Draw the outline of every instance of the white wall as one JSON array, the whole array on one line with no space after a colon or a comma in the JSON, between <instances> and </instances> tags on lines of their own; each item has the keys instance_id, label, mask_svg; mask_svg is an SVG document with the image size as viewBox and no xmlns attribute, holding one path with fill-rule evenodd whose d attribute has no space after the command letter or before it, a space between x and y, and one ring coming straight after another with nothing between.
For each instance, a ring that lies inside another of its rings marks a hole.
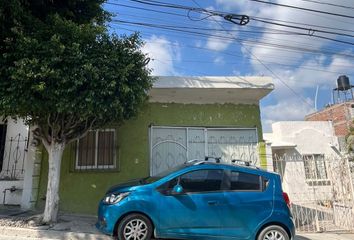
<instances>
[{"instance_id":1,"label":"white wall","mask_svg":"<svg viewBox=\"0 0 354 240\"><path fill-rule=\"evenodd\" d=\"M327 168L331 160L334 161L339 157L336 152L332 149L331 145L338 148L338 143L337 139L334 135L334 131L331 122L323 121L314 122L306 121L286 121L273 123L272 128L273 134L265 134L264 138L272 144L272 152L274 164L278 166L282 176L284 191L288 193L293 202L309 202L320 199L325 201L331 199L332 190L332 186L325 182L318 181L315 185L313 181L306 180L304 163L302 159L302 155L322 154L325 156ZM327 171L327 175L331 174Z\"/></svg>"},{"instance_id":2,"label":"white wall","mask_svg":"<svg viewBox=\"0 0 354 240\"><path fill-rule=\"evenodd\" d=\"M24 174L21 170L23 165L23 161L26 157L27 152L25 151L27 143L24 139L28 137L28 127L24 123L22 119L19 119L16 121L12 119L7 119L7 127L5 148L4 155L2 170L0 174L0 178L11 176L15 176L18 178L22 178ZM15 172L15 163L17 170ZM11 137L12 139L12 145L11 142ZM17 164L16 162L17 159Z\"/></svg>"},{"instance_id":3,"label":"white wall","mask_svg":"<svg viewBox=\"0 0 354 240\"><path fill-rule=\"evenodd\" d=\"M330 146L330 144L339 147L337 139L334 135L334 132L331 121L285 121L283 122L277 122L272 124L272 128L273 132L270 141L273 142L284 142L291 143L296 145L296 150L301 154L322 154L331 155L336 154Z\"/></svg>"},{"instance_id":4,"label":"white wall","mask_svg":"<svg viewBox=\"0 0 354 240\"><path fill-rule=\"evenodd\" d=\"M21 201L22 193L23 189L23 180L17 180L15 181L0 181L0 205L2 205L4 200L4 190L7 189L14 187L15 187L16 191L10 192L11 191L6 191L5 202L5 204L16 205L20 205Z\"/></svg>"}]
</instances>

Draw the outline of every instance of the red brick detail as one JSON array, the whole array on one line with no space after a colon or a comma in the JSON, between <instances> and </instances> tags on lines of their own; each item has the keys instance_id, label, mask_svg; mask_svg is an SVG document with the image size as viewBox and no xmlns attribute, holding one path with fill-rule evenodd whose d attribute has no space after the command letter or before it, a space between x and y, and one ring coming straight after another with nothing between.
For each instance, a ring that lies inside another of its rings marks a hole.
<instances>
[{"instance_id":1,"label":"red brick detail","mask_svg":"<svg viewBox=\"0 0 354 240\"><path fill-rule=\"evenodd\" d=\"M337 136L344 136L348 134L349 132L349 127L354 125L353 124L353 120L351 110L352 112L352 104L354 104L354 102L346 102L348 103L337 104L314 113L306 116L305 119L307 121L332 121L336 137Z\"/></svg>"}]
</instances>

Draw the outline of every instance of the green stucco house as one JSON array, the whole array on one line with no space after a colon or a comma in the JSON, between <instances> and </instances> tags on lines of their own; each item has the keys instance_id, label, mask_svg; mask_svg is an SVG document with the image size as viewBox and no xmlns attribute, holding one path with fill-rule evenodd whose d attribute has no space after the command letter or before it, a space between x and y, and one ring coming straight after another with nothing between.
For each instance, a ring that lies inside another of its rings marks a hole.
<instances>
[{"instance_id":1,"label":"green stucco house","mask_svg":"<svg viewBox=\"0 0 354 240\"><path fill-rule=\"evenodd\" d=\"M98 202L110 186L132 179L153 175L191 159L203 159L207 156L220 157L227 162L233 159L243 159L261 166L265 166L264 146L262 142L262 131L259 105L259 101L273 90L274 86L270 77L159 77L150 92L150 99L142 109L139 115L120 126L110 126L105 129L90 132L86 137L72 144L66 148L62 163L60 193L60 210L66 212L95 214ZM31 196L28 200L39 209L44 206L46 189L48 164L45 150L37 149L33 155L33 164L34 168L30 184L24 185L31 188Z\"/></svg>"}]
</instances>

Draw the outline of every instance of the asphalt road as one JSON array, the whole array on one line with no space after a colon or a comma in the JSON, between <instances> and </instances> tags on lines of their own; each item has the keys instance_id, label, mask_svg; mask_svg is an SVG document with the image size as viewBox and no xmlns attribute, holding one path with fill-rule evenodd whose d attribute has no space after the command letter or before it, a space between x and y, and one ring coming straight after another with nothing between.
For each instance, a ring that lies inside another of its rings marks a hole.
<instances>
[{"instance_id":1,"label":"asphalt road","mask_svg":"<svg viewBox=\"0 0 354 240\"><path fill-rule=\"evenodd\" d=\"M293 240L354 240L354 234L341 233L335 234L337 233L316 233L312 234L302 234L299 236L295 236L297 237ZM48 238L46 237L38 238L23 236L10 236L2 235L0 232L0 240L37 240L41 239L52 240L64 239L62 238ZM70 240L70 238L66 238L65 240ZM95 239L90 239L93 240Z\"/></svg>"}]
</instances>

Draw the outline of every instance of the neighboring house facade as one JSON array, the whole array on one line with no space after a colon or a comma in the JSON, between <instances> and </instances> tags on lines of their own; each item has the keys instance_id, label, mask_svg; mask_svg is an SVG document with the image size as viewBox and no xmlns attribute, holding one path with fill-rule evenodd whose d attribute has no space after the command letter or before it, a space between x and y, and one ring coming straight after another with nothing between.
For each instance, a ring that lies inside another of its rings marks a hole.
<instances>
[{"instance_id":1,"label":"neighboring house facade","mask_svg":"<svg viewBox=\"0 0 354 240\"><path fill-rule=\"evenodd\" d=\"M297 229L301 231L354 230L354 187L350 172L349 161L339 150L339 144L331 121L286 121L282 122L277 122L272 124L272 133L263 135L267 148L268 166L273 165L274 171L278 172L282 179L283 190L288 193L292 204L292 211ZM271 165L269 161L273 161Z\"/></svg>"},{"instance_id":2,"label":"neighboring house facade","mask_svg":"<svg viewBox=\"0 0 354 240\"><path fill-rule=\"evenodd\" d=\"M86 137L70 145L65 150L62 163L60 193L60 210L68 212L88 213L95 214L98 202L110 186L133 179L153 175L189 160L196 159L203 159L207 156L219 157L228 162L234 159L242 159L261 166L265 166L265 149L262 143L262 130L260 116L259 101L273 90L274 86L270 77L159 77L150 92L150 100L142 109L138 116L125 122L121 127L113 125L101 130L89 132ZM39 208L44 207L46 190L48 162L45 150L41 149L42 154L36 153L33 162L41 161L41 168L37 204ZM38 184L33 179L33 185Z\"/></svg>"},{"instance_id":3,"label":"neighboring house facade","mask_svg":"<svg viewBox=\"0 0 354 240\"><path fill-rule=\"evenodd\" d=\"M25 169L24 165L27 158L28 142L28 128L21 119L16 120L9 118L5 119L0 119L0 204L21 204L21 199L23 187L23 181L25 173Z\"/></svg>"},{"instance_id":4,"label":"neighboring house facade","mask_svg":"<svg viewBox=\"0 0 354 240\"><path fill-rule=\"evenodd\" d=\"M300 200L313 200L313 186L316 185L318 192L325 195L330 192L331 187L328 183L328 170L326 165L327 159L337 157L338 141L334 134L331 122L327 121L316 122L304 121L283 121L272 124L272 134L264 134L264 138L267 146L271 148L271 153L274 171L279 172L283 180L283 188L289 195L293 201Z\"/></svg>"}]
</instances>

